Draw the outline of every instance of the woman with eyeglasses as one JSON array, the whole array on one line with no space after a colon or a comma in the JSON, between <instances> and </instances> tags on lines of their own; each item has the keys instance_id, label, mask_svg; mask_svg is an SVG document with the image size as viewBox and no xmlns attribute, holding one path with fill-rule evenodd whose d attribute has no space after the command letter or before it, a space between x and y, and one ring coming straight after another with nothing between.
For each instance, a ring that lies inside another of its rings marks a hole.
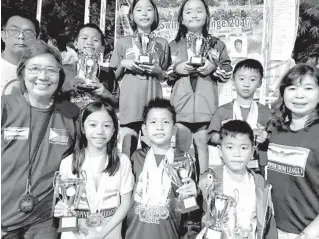
<instances>
[{"instance_id":1,"label":"woman with eyeglasses","mask_svg":"<svg viewBox=\"0 0 319 239\"><path fill-rule=\"evenodd\" d=\"M1 172L1 181L2 185L1 196L1 220L2 238L57 238L57 231L51 214L53 195L53 181L54 173L59 170L60 161L72 152L75 135L75 119L78 114L78 108L70 102L58 100L65 77L62 65L61 55L42 41L37 41L27 49L17 68L17 74L23 94L2 96L1 103L1 111L2 115L1 124L1 151L2 155Z\"/></svg>"}]
</instances>

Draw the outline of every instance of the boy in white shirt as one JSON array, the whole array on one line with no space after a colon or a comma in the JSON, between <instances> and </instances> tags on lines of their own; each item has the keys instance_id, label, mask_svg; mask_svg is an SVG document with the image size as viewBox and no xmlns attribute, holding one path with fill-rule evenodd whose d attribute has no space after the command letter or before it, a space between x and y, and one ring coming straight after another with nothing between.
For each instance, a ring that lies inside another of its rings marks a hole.
<instances>
[{"instance_id":1,"label":"boy in white shirt","mask_svg":"<svg viewBox=\"0 0 319 239\"><path fill-rule=\"evenodd\" d=\"M231 226L231 220L226 220L230 223L226 227L232 238L236 235L237 237L239 231L248 233L249 237L240 237L238 238L261 239L266 238L277 239L276 225L274 220L273 209L271 198L271 186L261 175L255 174L252 170L247 169L247 165L251 158L254 151L253 145L254 137L253 131L247 122L239 120L231 120L224 124L219 132L221 145L218 147L223 160L224 164L208 171L200 180L199 186L202 191L204 199L207 200L207 189L210 188L216 193L221 193L233 197L236 201L236 206L235 210L237 217L233 226ZM205 227L196 238L209 238L209 230ZM203 221L207 220L203 217Z\"/></svg>"}]
</instances>

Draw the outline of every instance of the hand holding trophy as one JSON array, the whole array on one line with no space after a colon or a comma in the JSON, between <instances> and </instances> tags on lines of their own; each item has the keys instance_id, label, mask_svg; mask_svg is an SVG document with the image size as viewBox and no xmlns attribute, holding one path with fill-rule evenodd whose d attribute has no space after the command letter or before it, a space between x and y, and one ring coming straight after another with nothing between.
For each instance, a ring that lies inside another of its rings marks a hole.
<instances>
[{"instance_id":1,"label":"hand holding trophy","mask_svg":"<svg viewBox=\"0 0 319 239\"><path fill-rule=\"evenodd\" d=\"M186 160L174 162L171 164L165 163L165 169L168 175L171 179L173 183L179 187L183 186L183 179L190 178L194 170L194 165L195 165L193 160L189 155ZM199 207L197 204L195 196L191 196L180 193L177 199L176 200L176 211L182 213L186 213L198 209Z\"/></svg>"},{"instance_id":2,"label":"hand holding trophy","mask_svg":"<svg viewBox=\"0 0 319 239\"><path fill-rule=\"evenodd\" d=\"M83 51L82 50L79 54L78 61L77 78L83 79L83 83L79 83L77 87L83 90L94 90L96 87L93 83L98 80L96 78L97 71L98 73L99 67L100 53L89 54Z\"/></svg>"},{"instance_id":3,"label":"hand holding trophy","mask_svg":"<svg viewBox=\"0 0 319 239\"><path fill-rule=\"evenodd\" d=\"M63 178L59 172L56 172L54 179L54 197L53 201L54 203L53 208L55 205L55 201L56 197L60 192L62 202L67 205L66 215L62 216L60 220L58 232L65 232L69 231L78 232L78 220L77 215L74 209L78 206L79 202L85 186L86 180L85 176L83 171L78 178Z\"/></svg>"},{"instance_id":4,"label":"hand holding trophy","mask_svg":"<svg viewBox=\"0 0 319 239\"><path fill-rule=\"evenodd\" d=\"M192 35L189 38L188 42L188 46L194 54L194 56L191 56L188 64L194 67L199 67L204 65L205 63L203 56L205 45L206 42L204 37Z\"/></svg>"}]
</instances>

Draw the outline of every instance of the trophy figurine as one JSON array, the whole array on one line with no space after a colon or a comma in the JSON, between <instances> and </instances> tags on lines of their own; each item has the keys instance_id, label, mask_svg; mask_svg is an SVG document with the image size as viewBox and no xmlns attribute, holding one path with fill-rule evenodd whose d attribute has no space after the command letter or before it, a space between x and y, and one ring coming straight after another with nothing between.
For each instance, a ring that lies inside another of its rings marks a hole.
<instances>
[{"instance_id":1,"label":"trophy figurine","mask_svg":"<svg viewBox=\"0 0 319 239\"><path fill-rule=\"evenodd\" d=\"M193 171L194 167L195 164L193 160L189 155L186 160L180 161L176 161L171 164L165 163L165 169L168 175L176 186L181 187L183 184L182 180L191 176L194 170ZM176 211L182 213L187 213L195 210L199 208L199 207L194 196L189 196L181 194L180 193L178 197L176 200Z\"/></svg>"},{"instance_id":2,"label":"trophy figurine","mask_svg":"<svg viewBox=\"0 0 319 239\"><path fill-rule=\"evenodd\" d=\"M148 65L152 65L152 58L150 52L152 50L154 43L154 37L150 35L149 36L145 34L139 34L138 36L138 40L139 44L138 45L140 50L140 54L138 58L139 63L141 64Z\"/></svg>"},{"instance_id":3,"label":"trophy figurine","mask_svg":"<svg viewBox=\"0 0 319 239\"><path fill-rule=\"evenodd\" d=\"M231 235L236 224L236 210L235 208L237 203L235 198L223 194L210 191L208 195L207 205L207 209L206 216L207 214L206 226L207 230L205 234L205 239L222 239L227 238Z\"/></svg>"},{"instance_id":4,"label":"trophy figurine","mask_svg":"<svg viewBox=\"0 0 319 239\"><path fill-rule=\"evenodd\" d=\"M203 53L205 45L205 39L202 37L198 36L194 36L192 39L190 46L190 48L194 54L194 56L191 56L188 64L193 66L196 67L204 66L205 62L203 58Z\"/></svg>"},{"instance_id":5,"label":"trophy figurine","mask_svg":"<svg viewBox=\"0 0 319 239\"><path fill-rule=\"evenodd\" d=\"M70 231L77 232L78 230L78 219L76 214L75 209L78 205L80 201L80 198L84 190L86 181L83 171L78 178L62 178L59 172L56 172L54 179L54 194L57 195L60 193L62 202L64 202L67 206L67 215L60 218L60 220L58 232L66 232ZM55 203L55 196L54 201Z\"/></svg>"},{"instance_id":6,"label":"trophy figurine","mask_svg":"<svg viewBox=\"0 0 319 239\"><path fill-rule=\"evenodd\" d=\"M95 87L92 83L96 80L97 82L96 75L99 69L99 65L100 55L99 53L93 54L89 54L85 52L81 51L82 52L79 52L78 62L77 77L83 79L85 83L79 83L78 88L86 90L90 90L95 89Z\"/></svg>"}]
</instances>

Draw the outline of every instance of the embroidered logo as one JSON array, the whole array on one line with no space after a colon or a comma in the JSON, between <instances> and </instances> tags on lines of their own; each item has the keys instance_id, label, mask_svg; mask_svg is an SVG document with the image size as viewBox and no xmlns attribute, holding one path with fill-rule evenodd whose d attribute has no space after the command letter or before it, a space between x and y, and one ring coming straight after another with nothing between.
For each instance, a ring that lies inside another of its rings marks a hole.
<instances>
[{"instance_id":1,"label":"embroidered logo","mask_svg":"<svg viewBox=\"0 0 319 239\"><path fill-rule=\"evenodd\" d=\"M310 150L306 148L281 145L270 143L267 153L269 162L268 163L268 170L280 172L281 173L299 177L304 177L305 168Z\"/></svg>"},{"instance_id":2,"label":"embroidered logo","mask_svg":"<svg viewBox=\"0 0 319 239\"><path fill-rule=\"evenodd\" d=\"M209 52L210 55L216 60L220 59L219 58L220 54L216 49L211 49Z\"/></svg>"},{"instance_id":3,"label":"embroidered logo","mask_svg":"<svg viewBox=\"0 0 319 239\"><path fill-rule=\"evenodd\" d=\"M68 141L69 134L67 130L61 129L50 128L49 140L49 144L50 143L54 144L67 145Z\"/></svg>"},{"instance_id":4,"label":"embroidered logo","mask_svg":"<svg viewBox=\"0 0 319 239\"><path fill-rule=\"evenodd\" d=\"M4 129L4 140L27 140L28 138L29 132L29 128L27 127L9 127Z\"/></svg>"}]
</instances>

